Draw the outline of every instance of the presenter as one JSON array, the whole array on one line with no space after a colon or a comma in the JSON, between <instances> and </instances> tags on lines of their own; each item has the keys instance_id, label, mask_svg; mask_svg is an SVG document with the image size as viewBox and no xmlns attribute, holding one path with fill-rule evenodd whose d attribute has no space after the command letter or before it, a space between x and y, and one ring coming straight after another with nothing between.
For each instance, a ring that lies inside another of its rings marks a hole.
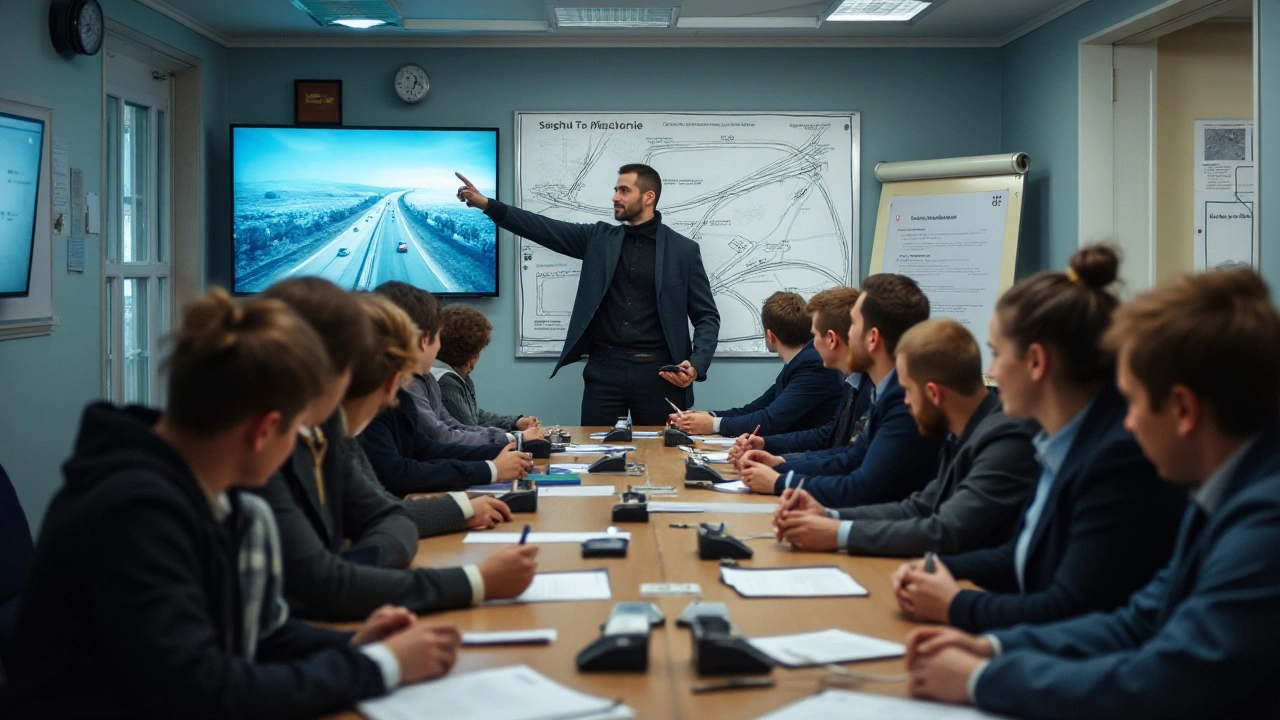
<instances>
[{"instance_id":1,"label":"presenter","mask_svg":"<svg viewBox=\"0 0 1280 720\"><path fill-rule=\"evenodd\" d=\"M464 176L456 196L470 207L479 208L500 227L560 253L583 261L578 289L563 350L552 372L587 355L580 419L583 425L610 425L629 414L638 425L663 425L671 409L668 400L684 410L693 404L692 382L705 379L718 341L720 322L698 244L664 225L656 207L662 190L659 174L646 164L622 165L612 199L615 219L622 225L569 223L528 212L485 197ZM674 364L679 372L660 370ZM693 323L692 341L687 328Z\"/></svg>"}]
</instances>

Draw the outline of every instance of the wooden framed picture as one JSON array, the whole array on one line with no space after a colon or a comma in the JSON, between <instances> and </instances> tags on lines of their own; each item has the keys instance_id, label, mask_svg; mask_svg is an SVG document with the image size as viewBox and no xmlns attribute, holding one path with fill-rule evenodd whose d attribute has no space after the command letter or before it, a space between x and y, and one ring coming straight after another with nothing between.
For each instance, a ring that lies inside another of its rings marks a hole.
<instances>
[{"instance_id":1,"label":"wooden framed picture","mask_svg":"<svg viewBox=\"0 0 1280 720\"><path fill-rule=\"evenodd\" d=\"M310 80L300 79L295 81L295 124L315 124L342 125L342 80Z\"/></svg>"}]
</instances>

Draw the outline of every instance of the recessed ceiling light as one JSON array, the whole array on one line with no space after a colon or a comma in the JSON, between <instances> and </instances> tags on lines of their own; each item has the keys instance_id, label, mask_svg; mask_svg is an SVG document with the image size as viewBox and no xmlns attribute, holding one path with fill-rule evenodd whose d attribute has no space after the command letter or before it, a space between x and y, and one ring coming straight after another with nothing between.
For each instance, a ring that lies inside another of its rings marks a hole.
<instances>
[{"instance_id":1,"label":"recessed ceiling light","mask_svg":"<svg viewBox=\"0 0 1280 720\"><path fill-rule=\"evenodd\" d=\"M825 19L833 21L874 22L900 22L909 21L931 5L930 0L845 0Z\"/></svg>"},{"instance_id":2,"label":"recessed ceiling light","mask_svg":"<svg viewBox=\"0 0 1280 720\"><path fill-rule=\"evenodd\" d=\"M338 19L333 21L333 24L360 29L365 29L386 24L386 21L378 19L358 18L351 18L347 19Z\"/></svg>"},{"instance_id":3,"label":"recessed ceiling light","mask_svg":"<svg viewBox=\"0 0 1280 720\"><path fill-rule=\"evenodd\" d=\"M573 7L567 8L555 7L556 23L558 27L597 27L620 28L669 28L672 24L674 8L585 8Z\"/></svg>"}]
</instances>

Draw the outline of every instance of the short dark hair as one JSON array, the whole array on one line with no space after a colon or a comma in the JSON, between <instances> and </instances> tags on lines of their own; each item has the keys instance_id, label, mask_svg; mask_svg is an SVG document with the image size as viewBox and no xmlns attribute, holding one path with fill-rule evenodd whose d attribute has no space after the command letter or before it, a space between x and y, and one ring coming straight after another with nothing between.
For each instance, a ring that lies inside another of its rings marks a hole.
<instances>
[{"instance_id":1,"label":"short dark hair","mask_svg":"<svg viewBox=\"0 0 1280 720\"><path fill-rule=\"evenodd\" d=\"M399 280L392 280L383 283L374 289L374 293L383 296L403 310L418 327L423 337L433 339L440 331L442 324L441 307L437 299L429 292Z\"/></svg>"},{"instance_id":2,"label":"short dark hair","mask_svg":"<svg viewBox=\"0 0 1280 720\"><path fill-rule=\"evenodd\" d=\"M309 276L290 278L276 282L263 293L263 297L281 300L311 325L319 334L325 346L333 373L339 375L370 354L374 345L373 332L369 319L355 294L319 277Z\"/></svg>"},{"instance_id":3,"label":"short dark hair","mask_svg":"<svg viewBox=\"0 0 1280 720\"><path fill-rule=\"evenodd\" d=\"M445 307L442 313L441 346L437 356L442 361L454 367L461 366L481 352L490 343L492 326L483 313L471 306L461 304Z\"/></svg>"},{"instance_id":4,"label":"short dark hair","mask_svg":"<svg viewBox=\"0 0 1280 720\"><path fill-rule=\"evenodd\" d=\"M1184 276L1165 283L1120 307L1104 337L1104 345L1113 352L1123 352L1127 369L1143 385L1153 410L1161 410L1174 385L1185 385L1204 400L1220 432L1240 438L1262 430L1280 418L1280 315L1271 303L1266 283L1252 269L1240 268Z\"/></svg>"},{"instance_id":5,"label":"short dark hair","mask_svg":"<svg viewBox=\"0 0 1280 720\"><path fill-rule=\"evenodd\" d=\"M637 163L629 163L619 168L618 175L635 173L637 177L636 184L641 193L651 191L655 192L655 208L662 193L662 182L658 172L648 165Z\"/></svg>"},{"instance_id":6,"label":"short dark hair","mask_svg":"<svg viewBox=\"0 0 1280 720\"><path fill-rule=\"evenodd\" d=\"M806 307L806 311L812 318L812 324L823 335L830 331L834 331L844 343L851 323L850 311L859 297L859 289L845 286L838 286L823 290L812 296Z\"/></svg>"},{"instance_id":7,"label":"short dark hair","mask_svg":"<svg viewBox=\"0 0 1280 720\"><path fill-rule=\"evenodd\" d=\"M910 328L928 319L930 314L929 300L915 281L904 275L889 273L881 273L867 277L862 286L863 300L861 310L864 331L875 327L884 340L887 353L891 357L895 357L898 342Z\"/></svg>"},{"instance_id":8,"label":"short dark hair","mask_svg":"<svg viewBox=\"0 0 1280 720\"><path fill-rule=\"evenodd\" d=\"M768 297L762 307L761 317L763 328L774 333L780 342L789 347L803 346L811 336L810 331L811 324L804 299L798 293L778 291Z\"/></svg>"},{"instance_id":9,"label":"short dark hair","mask_svg":"<svg viewBox=\"0 0 1280 720\"><path fill-rule=\"evenodd\" d=\"M1120 259L1116 250L1106 245L1092 245L1080 249L1072 256L1067 272L1041 272L1013 286L997 302L996 311L1001 331L1023 354L1032 343L1052 347L1063 367L1064 379L1076 385L1091 385L1112 379L1114 372L1114 353L1102 345L1101 340L1119 303L1117 298L1105 289L1117 280Z\"/></svg>"}]
</instances>

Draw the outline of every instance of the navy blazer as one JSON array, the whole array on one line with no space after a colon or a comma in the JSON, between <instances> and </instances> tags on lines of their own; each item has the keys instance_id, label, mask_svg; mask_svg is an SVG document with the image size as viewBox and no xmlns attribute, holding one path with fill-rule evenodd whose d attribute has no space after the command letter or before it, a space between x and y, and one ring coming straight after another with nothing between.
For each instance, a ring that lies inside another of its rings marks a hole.
<instances>
[{"instance_id":1,"label":"navy blazer","mask_svg":"<svg viewBox=\"0 0 1280 720\"><path fill-rule=\"evenodd\" d=\"M828 450L842 447L852 442L860 430L859 420L864 422L871 409L871 380L864 372L858 387L854 388L846 378L842 381L840 398L836 405L832 416L827 423L819 427L764 437L764 449L775 455Z\"/></svg>"},{"instance_id":2,"label":"navy blazer","mask_svg":"<svg viewBox=\"0 0 1280 720\"><path fill-rule=\"evenodd\" d=\"M1025 512L1012 539L1001 546L942 558L957 579L968 579L988 591L962 590L950 604L949 623L972 633L1007 627L1023 622L1043 623L1120 606L1168 561L1186 501L1185 491L1161 481L1131 434L1122 426L1127 404L1110 382L1098 393L1055 481L1028 549L1024 575L1026 592L1019 592L1014 559L1017 537L1025 523Z\"/></svg>"},{"instance_id":3,"label":"navy blazer","mask_svg":"<svg viewBox=\"0 0 1280 720\"><path fill-rule=\"evenodd\" d=\"M490 200L485 213L501 228L582 262L576 297L561 355L554 366L552 377L565 365L576 361L589 352L590 337L587 330L613 279L625 234L624 226L604 223L584 224L560 221ZM656 236L655 274L659 318L671 357L677 364L687 358L699 374L697 380L704 380L718 342L720 319L697 243L679 234L664 224L659 224ZM690 340L688 329L689 321L694 325L694 338Z\"/></svg>"},{"instance_id":4,"label":"navy blazer","mask_svg":"<svg viewBox=\"0 0 1280 720\"><path fill-rule=\"evenodd\" d=\"M1219 504L1197 534L1192 525L1193 516L1202 512L1197 506L1188 510L1172 561L1122 609L1038 627L1024 626L996 633L1005 653L991 661L976 684L976 701L981 708L1023 717L1280 717L1280 666L1275 657L1280 643L1280 497L1280 426L1272 425L1249 447L1227 484Z\"/></svg>"},{"instance_id":5,"label":"navy blazer","mask_svg":"<svg viewBox=\"0 0 1280 720\"><path fill-rule=\"evenodd\" d=\"M751 432L759 425L761 435L771 435L791 431L816 428L830 421L840 405L843 376L838 370L826 368L811 339L779 372L774 384L759 398L742 407L713 413L721 418L719 433L724 436L734 436Z\"/></svg>"},{"instance_id":6,"label":"navy blazer","mask_svg":"<svg viewBox=\"0 0 1280 720\"><path fill-rule=\"evenodd\" d=\"M413 493L459 491L473 485L488 484L492 479L491 469L485 461L496 457L506 444L467 446L434 442L419 425L420 420L412 396L402 389L397 392L397 405L383 410L358 437L379 481L392 493L400 497Z\"/></svg>"},{"instance_id":7,"label":"navy blazer","mask_svg":"<svg viewBox=\"0 0 1280 720\"><path fill-rule=\"evenodd\" d=\"M902 500L923 487L936 475L943 436L922 437L904 401L905 393L894 373L889 376L883 393L877 398L859 435L852 444L824 453L809 453L799 459L782 463L776 469L782 474L775 486L775 494L781 494L786 473L793 471L806 478L804 488L826 507L849 507Z\"/></svg>"}]
</instances>

